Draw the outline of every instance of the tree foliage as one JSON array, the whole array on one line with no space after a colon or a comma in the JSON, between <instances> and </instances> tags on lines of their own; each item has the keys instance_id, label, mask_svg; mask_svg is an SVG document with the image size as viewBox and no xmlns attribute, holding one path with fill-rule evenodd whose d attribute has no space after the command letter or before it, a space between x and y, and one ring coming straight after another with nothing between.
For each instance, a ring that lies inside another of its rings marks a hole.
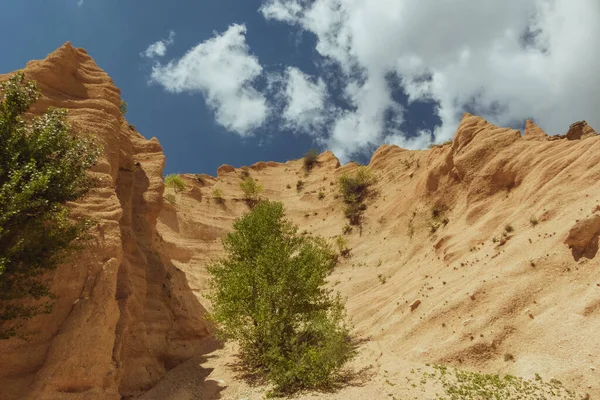
<instances>
[{"instance_id":1,"label":"tree foliage","mask_svg":"<svg viewBox=\"0 0 600 400\"><path fill-rule=\"evenodd\" d=\"M40 300L50 300L52 296L43 277L46 272L55 268L72 250L76 240L82 237L90 221L72 219L64 202L77 200L91 188L92 182L86 171L96 162L100 151L91 139L73 136L66 120L66 111L50 108L43 116L26 120L24 115L39 97L39 91L34 83L26 81L23 73L18 73L0 85L0 323L4 327L0 331L0 337L6 337L15 333L15 324L6 329L5 322L29 317L48 310L51 302L40 305ZM28 297L38 301L25 307L22 300Z\"/></svg>"},{"instance_id":2,"label":"tree foliage","mask_svg":"<svg viewBox=\"0 0 600 400\"><path fill-rule=\"evenodd\" d=\"M355 353L348 339L349 329L345 321L345 312L341 298L323 287L335 264L335 255L323 239L298 234L297 227L284 218L283 204L278 202L260 201L252 211L235 221L234 230L223 241L227 256L210 266L212 293L210 297L214 307L212 317L220 326L224 335L238 342L241 350L241 356L250 369L264 373L274 384L277 392L287 393L303 388L323 387L331 383L336 373Z\"/></svg>"}]
</instances>

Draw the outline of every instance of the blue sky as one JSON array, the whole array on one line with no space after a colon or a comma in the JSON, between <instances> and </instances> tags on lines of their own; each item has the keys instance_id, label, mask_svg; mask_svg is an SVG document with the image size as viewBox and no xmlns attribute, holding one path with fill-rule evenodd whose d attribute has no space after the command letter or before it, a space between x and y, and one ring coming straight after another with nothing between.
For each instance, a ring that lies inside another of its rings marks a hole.
<instances>
[{"instance_id":1,"label":"blue sky","mask_svg":"<svg viewBox=\"0 0 600 400\"><path fill-rule=\"evenodd\" d=\"M600 3L596 0L508 0L504 2L473 0L436 1L428 0L204 0L168 2L153 0L5 0L0 18L0 72L9 72L23 67L28 60L42 58L67 41L84 48L114 80L129 105L127 118L146 137L158 137L167 157L166 172L214 173L223 162L241 167L262 160L282 161L301 157L310 147L333 150L344 162L350 159L367 162L373 150L382 143L394 143L406 148L424 148L432 141L440 142L451 138L465 109L480 114L495 123L522 129L525 118L533 118L550 134L562 133L576 120L585 119L593 126L600 127L600 83L597 77L600 61L596 38L600 36Z\"/></svg>"}]
</instances>

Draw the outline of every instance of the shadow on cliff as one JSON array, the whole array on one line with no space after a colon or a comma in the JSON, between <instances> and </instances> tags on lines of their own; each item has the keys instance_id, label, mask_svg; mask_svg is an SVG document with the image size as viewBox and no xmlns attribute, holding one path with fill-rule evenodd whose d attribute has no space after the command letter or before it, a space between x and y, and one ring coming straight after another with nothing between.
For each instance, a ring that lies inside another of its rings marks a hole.
<instances>
[{"instance_id":1,"label":"shadow on cliff","mask_svg":"<svg viewBox=\"0 0 600 400\"><path fill-rule=\"evenodd\" d=\"M220 388L216 382L205 379L211 372L202 366L208 356L204 355L222 346L213 337L212 330L205 318L207 311L194 294L188 283L186 275L173 264L174 256L156 230L157 219L162 207L162 190L156 176L149 177L143 167L135 169L120 169L117 184L117 194L124 211L119 223L123 242L124 256L119 269L117 285L117 299L120 311L120 318L117 325L114 358L120 362L122 371L119 391L124 398L133 398L139 395L146 399L174 399L219 398Z\"/></svg>"}]
</instances>

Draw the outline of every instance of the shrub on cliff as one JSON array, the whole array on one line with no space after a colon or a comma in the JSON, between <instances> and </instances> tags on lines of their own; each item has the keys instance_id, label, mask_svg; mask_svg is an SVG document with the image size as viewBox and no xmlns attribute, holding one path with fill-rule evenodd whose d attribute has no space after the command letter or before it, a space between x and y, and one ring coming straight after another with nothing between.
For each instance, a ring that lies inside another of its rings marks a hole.
<instances>
[{"instance_id":1,"label":"shrub on cliff","mask_svg":"<svg viewBox=\"0 0 600 400\"><path fill-rule=\"evenodd\" d=\"M367 208L365 202L373 193L371 188L378 180L369 167L361 166L351 175L346 174L342 175L339 180L339 185L345 206L344 210L345 216L349 221L350 225L360 225L362 220L362 215Z\"/></svg>"},{"instance_id":2,"label":"shrub on cliff","mask_svg":"<svg viewBox=\"0 0 600 400\"><path fill-rule=\"evenodd\" d=\"M304 155L303 162L304 168L306 172L308 172L312 170L314 166L318 163L318 158L319 154L315 149L311 149Z\"/></svg>"},{"instance_id":3,"label":"shrub on cliff","mask_svg":"<svg viewBox=\"0 0 600 400\"><path fill-rule=\"evenodd\" d=\"M263 186L251 177L249 176L245 178L240 183L240 187L244 195L244 201L252 208L260 199L260 194L263 190Z\"/></svg>"},{"instance_id":4,"label":"shrub on cliff","mask_svg":"<svg viewBox=\"0 0 600 400\"><path fill-rule=\"evenodd\" d=\"M260 201L253 210L235 221L234 230L223 241L227 256L210 266L212 293L210 297L214 307L212 318L220 325L222 334L239 343L243 361L254 372L263 373L275 386L275 392L280 394L292 392L299 389L324 387L331 383L344 363L353 357L354 351L348 339L349 329L345 321L344 307L339 295L333 296L331 291L323 287L335 264L335 255L323 239L298 234L298 228L284 218L283 204L278 202Z\"/></svg>"},{"instance_id":5,"label":"shrub on cliff","mask_svg":"<svg viewBox=\"0 0 600 400\"><path fill-rule=\"evenodd\" d=\"M128 108L128 104L123 100L121 100L120 107L120 111L122 115L126 115Z\"/></svg>"},{"instance_id":6,"label":"shrub on cliff","mask_svg":"<svg viewBox=\"0 0 600 400\"><path fill-rule=\"evenodd\" d=\"M176 193L180 191L182 191L186 189L186 185L182 178L177 174L170 174L165 177L165 186L170 189L173 189Z\"/></svg>"},{"instance_id":7,"label":"shrub on cliff","mask_svg":"<svg viewBox=\"0 0 600 400\"><path fill-rule=\"evenodd\" d=\"M89 224L88 220L72 218L64 202L77 200L88 191L92 183L86 172L96 161L99 154L98 146L89 139L73 136L66 120L66 111L51 108L43 116L30 119L23 116L39 97L39 91L34 83L25 81L24 74L18 73L0 85L0 325L0 339L16 334L20 320L50 310L52 296L48 286L46 273L61 263L73 248L78 238L82 237Z\"/></svg>"}]
</instances>

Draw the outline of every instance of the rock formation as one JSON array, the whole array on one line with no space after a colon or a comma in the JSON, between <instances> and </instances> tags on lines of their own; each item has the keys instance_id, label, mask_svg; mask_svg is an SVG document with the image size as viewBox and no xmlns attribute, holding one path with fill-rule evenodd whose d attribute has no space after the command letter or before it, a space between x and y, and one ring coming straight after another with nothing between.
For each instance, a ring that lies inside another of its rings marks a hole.
<instances>
[{"instance_id":1,"label":"rock formation","mask_svg":"<svg viewBox=\"0 0 600 400\"><path fill-rule=\"evenodd\" d=\"M157 139L147 140L129 126L120 112L120 93L111 80L82 49L76 49L67 43L42 61L31 61L24 70L26 78L37 82L43 95L32 111L39 114L50 106L66 108L74 131L94 133L104 147L103 157L92 171L102 184L74 206L75 213L88 215L96 220L95 239L86 249L56 271L52 291L58 296L52 315L37 317L25 324L23 331L31 332L29 340L13 339L0 342L0 385L3 399L52 399L65 398L116 399L149 388L161 378L165 372L193 354L199 342L208 336L206 326L201 317L204 311L187 286L186 279L171 263L162 250L161 238L156 229L156 221L163 204L163 190L162 171L165 159Z\"/></svg>"}]
</instances>

